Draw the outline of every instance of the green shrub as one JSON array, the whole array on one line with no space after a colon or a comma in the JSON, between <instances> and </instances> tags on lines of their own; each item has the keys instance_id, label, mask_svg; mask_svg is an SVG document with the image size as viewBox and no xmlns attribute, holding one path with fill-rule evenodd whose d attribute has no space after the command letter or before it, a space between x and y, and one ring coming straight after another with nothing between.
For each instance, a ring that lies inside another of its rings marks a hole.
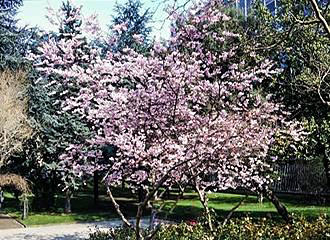
<instances>
[{"instance_id":1,"label":"green shrub","mask_svg":"<svg viewBox=\"0 0 330 240\"><path fill-rule=\"evenodd\" d=\"M313 221L309 221L302 217L296 218L292 224L279 223L265 218L259 219L255 219L248 217L230 220L225 226L220 225L216 226L214 231L210 232L203 221L191 221L178 224L164 225L162 226L155 236L154 240L294 240L298 239L307 240L323 240L330 239L330 220L325 216L320 216L319 218ZM114 228L105 233L100 231L91 234L90 240L135 240L134 231L126 228Z\"/></svg>"},{"instance_id":2,"label":"green shrub","mask_svg":"<svg viewBox=\"0 0 330 240\"><path fill-rule=\"evenodd\" d=\"M240 220L236 219L230 221L228 225L217 229L216 237L213 239L235 239L242 240L248 239L265 240L272 239L277 240L310 239L317 240L326 239L330 239L330 225L329 221L325 216L321 216L316 220L311 222L306 220L305 218L296 218L292 224L279 224L270 220L263 219L259 219L259 221L253 221L253 219L248 217Z\"/></svg>"},{"instance_id":3,"label":"green shrub","mask_svg":"<svg viewBox=\"0 0 330 240\"><path fill-rule=\"evenodd\" d=\"M211 234L208 229L203 226L202 224L198 223L194 225L191 225L187 223L180 223L182 224L175 225L171 225L163 226L160 231L156 234L156 238L157 240L161 239L172 240L209 240L213 239Z\"/></svg>"},{"instance_id":4,"label":"green shrub","mask_svg":"<svg viewBox=\"0 0 330 240\"><path fill-rule=\"evenodd\" d=\"M89 236L88 240L134 240L136 239L134 230L130 229L132 228L124 227L119 227L115 228L112 228L107 231L103 231L99 229L89 234Z\"/></svg>"},{"instance_id":5,"label":"green shrub","mask_svg":"<svg viewBox=\"0 0 330 240\"><path fill-rule=\"evenodd\" d=\"M112 235L111 235L110 231L107 231L105 232L98 229L96 229L96 231L89 234L89 238L87 239L92 240L107 240L111 239Z\"/></svg>"}]
</instances>

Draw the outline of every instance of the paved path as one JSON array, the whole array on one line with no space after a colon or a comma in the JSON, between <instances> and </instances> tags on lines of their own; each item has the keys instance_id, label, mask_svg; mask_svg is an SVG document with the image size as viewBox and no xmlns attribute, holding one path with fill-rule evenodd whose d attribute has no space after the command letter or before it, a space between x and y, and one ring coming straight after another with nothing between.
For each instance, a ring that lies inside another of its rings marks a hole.
<instances>
[{"instance_id":1,"label":"paved path","mask_svg":"<svg viewBox=\"0 0 330 240\"><path fill-rule=\"evenodd\" d=\"M109 221L90 223L68 224L54 225L50 226L36 227L23 228L17 229L12 229L0 230L0 240L77 240L86 239L91 231L95 229L96 225L100 229L106 229L110 227L120 226L122 222L118 219L114 219ZM148 219L142 219L142 226L146 226L148 222Z\"/></svg>"},{"instance_id":2,"label":"paved path","mask_svg":"<svg viewBox=\"0 0 330 240\"><path fill-rule=\"evenodd\" d=\"M0 214L0 232L3 229L11 229L20 228L25 227L19 223L15 220L7 215L3 214Z\"/></svg>"}]
</instances>

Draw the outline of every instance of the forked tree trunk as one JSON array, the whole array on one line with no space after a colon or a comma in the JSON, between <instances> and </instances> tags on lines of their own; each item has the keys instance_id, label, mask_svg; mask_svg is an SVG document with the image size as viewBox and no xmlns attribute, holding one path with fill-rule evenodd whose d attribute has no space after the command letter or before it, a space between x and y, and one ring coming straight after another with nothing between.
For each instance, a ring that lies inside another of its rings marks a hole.
<instances>
[{"instance_id":1,"label":"forked tree trunk","mask_svg":"<svg viewBox=\"0 0 330 240\"><path fill-rule=\"evenodd\" d=\"M213 227L211 214L210 210L208 206L208 198L206 193L203 189L202 191L197 185L195 187L197 192L199 196L200 202L202 203L206 216L208 224L210 231L213 231Z\"/></svg>"},{"instance_id":2,"label":"forked tree trunk","mask_svg":"<svg viewBox=\"0 0 330 240\"><path fill-rule=\"evenodd\" d=\"M171 167L166 173L155 185L153 189L146 194L143 201L139 202L138 209L136 216L136 220L135 227L131 224L129 222L122 213L118 204L114 198L111 191L110 187L107 187L108 194L117 212L125 225L135 230L136 240L140 240L142 239L141 230L141 225L140 227L142 215L144 210L147 206L149 201L154 197L156 192L161 188L168 179L169 178L169 174L173 171L178 167L188 162L189 161L185 161L177 164ZM148 236L144 237L145 240L149 240L153 239L153 237L159 229L159 226L152 230L151 231Z\"/></svg>"}]
</instances>

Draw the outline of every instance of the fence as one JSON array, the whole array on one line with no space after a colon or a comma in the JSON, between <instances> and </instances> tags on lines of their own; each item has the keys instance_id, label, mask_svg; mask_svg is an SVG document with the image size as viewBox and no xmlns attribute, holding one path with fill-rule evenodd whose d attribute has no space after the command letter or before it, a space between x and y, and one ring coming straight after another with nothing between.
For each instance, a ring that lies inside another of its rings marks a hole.
<instances>
[{"instance_id":1,"label":"fence","mask_svg":"<svg viewBox=\"0 0 330 240\"><path fill-rule=\"evenodd\" d=\"M294 163L296 164L283 164L275 166L274 169L277 173L280 178L273 183L271 187L274 192L292 193L313 194L323 193L326 188L326 178L324 170L322 167L313 166L306 164L300 164Z\"/></svg>"}]
</instances>

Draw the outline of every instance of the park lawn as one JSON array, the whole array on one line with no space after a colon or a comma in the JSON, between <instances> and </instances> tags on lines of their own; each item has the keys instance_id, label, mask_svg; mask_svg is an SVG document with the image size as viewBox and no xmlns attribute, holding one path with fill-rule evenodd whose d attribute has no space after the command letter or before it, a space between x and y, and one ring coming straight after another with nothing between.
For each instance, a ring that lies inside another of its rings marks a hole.
<instances>
[{"instance_id":1,"label":"park lawn","mask_svg":"<svg viewBox=\"0 0 330 240\"><path fill-rule=\"evenodd\" d=\"M326 205L319 205L315 203L307 203L303 196L284 196L279 197L282 203L287 207L289 212L297 216L304 216L308 218L316 218L322 214L330 215L330 202ZM251 216L252 217L268 217L276 219L280 219L280 217L272 203L266 200L264 200L262 204L258 202L257 196L249 196L240 206L233 215L233 217ZM195 219L202 215L203 211L203 207L199 201L196 194L192 193L185 194L185 199L179 201L173 213L169 215L171 218L179 220ZM209 198L209 207L215 210L216 214L221 218L226 217L229 211L240 202L240 200L245 198L244 195L224 193L215 193L211 194L208 194ZM165 209L169 209L174 203L174 201L168 201L165 206Z\"/></svg>"},{"instance_id":2,"label":"park lawn","mask_svg":"<svg viewBox=\"0 0 330 240\"><path fill-rule=\"evenodd\" d=\"M63 208L58 207L55 211L38 211L34 210L30 211L28 218L20 221L27 226L50 224L73 223L80 222L103 221L118 217L109 200L105 195L100 195L100 202L98 207L94 207L92 194L86 193L80 193L72 199L72 213L66 215L63 211ZM165 210L159 215L178 221L198 218L203 212L202 206L198 200L196 193L186 193L183 199L179 201L173 213L168 213L168 209L173 205L174 200L165 200ZM280 196L281 201L285 204L290 212L298 216L302 215L309 218L315 218L321 214L326 214L330 217L330 204L326 205L319 205L306 202L306 197L292 196ZM257 196L249 196L239 208L235 212L233 217L241 217L245 216L258 217L265 217L275 219L280 219L280 217L271 203L265 200L262 204L258 202ZM222 193L216 193L214 194L209 194L209 206L214 209L217 214L220 218L226 217L228 213L245 195ZM127 216L134 217L136 211L137 201L133 196L125 195L122 197L119 190L116 196L121 196L119 202ZM18 219L22 216L17 207L8 207L5 209L10 215ZM64 198L60 197L58 199L59 206L63 206ZM144 214L149 215L148 210ZM171 198L175 198L174 194ZM11 197L11 201L15 200ZM161 204L158 201L157 205Z\"/></svg>"},{"instance_id":3,"label":"park lawn","mask_svg":"<svg viewBox=\"0 0 330 240\"><path fill-rule=\"evenodd\" d=\"M64 213L64 210L62 206L64 206L64 199L62 196L58 196L56 200L56 204L57 206L55 210L51 211L42 210L38 209L31 209L29 212L28 218L24 220L21 219L22 213L19 209L20 209L20 203L15 200L14 196L7 193L5 196L7 205L4 210L8 214L27 226L34 226L50 224L60 224L71 223L88 222L103 221L115 218L118 218L118 216L114 210L109 200L103 195L100 196L99 206L94 206L93 198L92 194L80 193L74 197L73 197L71 202L72 206L72 213ZM125 210L129 208L134 209L130 205L130 200L126 198L123 204ZM130 215L130 211L126 211L131 217L135 212Z\"/></svg>"},{"instance_id":4,"label":"park lawn","mask_svg":"<svg viewBox=\"0 0 330 240\"><path fill-rule=\"evenodd\" d=\"M24 220L21 220L21 212L11 212L10 215L15 218L26 226L36 226L48 224L61 224L70 223L87 222L102 221L110 219L115 217L113 214L97 212L83 212L67 214L63 213L46 212L40 213L36 212L32 212L30 213L28 218Z\"/></svg>"}]
</instances>

